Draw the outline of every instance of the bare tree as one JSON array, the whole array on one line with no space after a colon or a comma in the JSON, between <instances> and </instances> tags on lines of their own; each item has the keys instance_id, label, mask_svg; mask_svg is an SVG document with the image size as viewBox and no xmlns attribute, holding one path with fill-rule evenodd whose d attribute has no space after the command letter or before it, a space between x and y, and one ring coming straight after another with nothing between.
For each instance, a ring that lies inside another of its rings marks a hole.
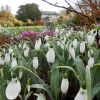
<instances>
[{"instance_id":1,"label":"bare tree","mask_svg":"<svg viewBox=\"0 0 100 100\"><path fill-rule=\"evenodd\" d=\"M100 0L73 0L75 1L71 0L64 0L65 2L68 6L69 7L59 5L56 3L57 4L52 3L47 0L41 0L49 4L50 5L57 7L66 9L68 11L73 12L80 16L82 20L83 20L87 27L88 29L92 23L95 23L96 19L96 18L100 18Z\"/></svg>"}]
</instances>

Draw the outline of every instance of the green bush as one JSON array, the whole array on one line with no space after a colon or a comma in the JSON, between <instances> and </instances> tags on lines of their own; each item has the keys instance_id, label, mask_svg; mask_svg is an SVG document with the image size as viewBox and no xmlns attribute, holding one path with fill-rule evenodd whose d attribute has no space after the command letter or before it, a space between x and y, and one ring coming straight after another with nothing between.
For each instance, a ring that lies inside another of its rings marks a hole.
<instances>
[{"instance_id":1,"label":"green bush","mask_svg":"<svg viewBox=\"0 0 100 100\"><path fill-rule=\"evenodd\" d=\"M17 20L14 24L14 26L23 26L24 24L24 22L20 20Z\"/></svg>"}]
</instances>

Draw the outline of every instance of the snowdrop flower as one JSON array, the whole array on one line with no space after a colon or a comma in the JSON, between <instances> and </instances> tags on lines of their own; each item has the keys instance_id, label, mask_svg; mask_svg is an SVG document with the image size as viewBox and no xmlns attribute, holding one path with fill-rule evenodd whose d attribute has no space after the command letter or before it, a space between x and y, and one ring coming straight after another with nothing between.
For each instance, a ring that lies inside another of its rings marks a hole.
<instances>
[{"instance_id":1,"label":"snowdrop flower","mask_svg":"<svg viewBox=\"0 0 100 100\"><path fill-rule=\"evenodd\" d=\"M61 89L62 93L66 93L68 89L69 85L69 83L68 78L63 78L61 84Z\"/></svg>"},{"instance_id":2,"label":"snowdrop flower","mask_svg":"<svg viewBox=\"0 0 100 100\"><path fill-rule=\"evenodd\" d=\"M84 53L85 51L85 42L83 40L80 44L80 53Z\"/></svg>"},{"instance_id":3,"label":"snowdrop flower","mask_svg":"<svg viewBox=\"0 0 100 100\"><path fill-rule=\"evenodd\" d=\"M75 49L74 48L70 46L69 48L69 52L73 59L75 60Z\"/></svg>"},{"instance_id":4,"label":"snowdrop flower","mask_svg":"<svg viewBox=\"0 0 100 100\"><path fill-rule=\"evenodd\" d=\"M71 55L69 53L68 60L70 60L71 59Z\"/></svg>"},{"instance_id":5,"label":"snowdrop flower","mask_svg":"<svg viewBox=\"0 0 100 100\"><path fill-rule=\"evenodd\" d=\"M17 46L20 48L23 46L20 44ZM23 48L25 49L24 45Z\"/></svg>"},{"instance_id":6,"label":"snowdrop flower","mask_svg":"<svg viewBox=\"0 0 100 100\"><path fill-rule=\"evenodd\" d=\"M87 38L88 44L91 45L92 45L95 39L96 38L92 35L88 35Z\"/></svg>"},{"instance_id":7,"label":"snowdrop flower","mask_svg":"<svg viewBox=\"0 0 100 100\"><path fill-rule=\"evenodd\" d=\"M62 34L64 30L65 29L59 29L59 34Z\"/></svg>"},{"instance_id":8,"label":"snowdrop flower","mask_svg":"<svg viewBox=\"0 0 100 100\"><path fill-rule=\"evenodd\" d=\"M13 49L9 48L9 54L13 53Z\"/></svg>"},{"instance_id":9,"label":"snowdrop flower","mask_svg":"<svg viewBox=\"0 0 100 100\"><path fill-rule=\"evenodd\" d=\"M93 67L94 63L94 57L90 57L88 61L88 66Z\"/></svg>"},{"instance_id":10,"label":"snowdrop flower","mask_svg":"<svg viewBox=\"0 0 100 100\"><path fill-rule=\"evenodd\" d=\"M19 71L19 79L21 79L23 75L23 72L21 71Z\"/></svg>"},{"instance_id":11,"label":"snowdrop flower","mask_svg":"<svg viewBox=\"0 0 100 100\"><path fill-rule=\"evenodd\" d=\"M87 90L85 89L80 88L80 89L76 96L74 100L87 100Z\"/></svg>"},{"instance_id":12,"label":"snowdrop flower","mask_svg":"<svg viewBox=\"0 0 100 100\"><path fill-rule=\"evenodd\" d=\"M0 55L0 65L4 65L4 61L1 57Z\"/></svg>"},{"instance_id":13,"label":"snowdrop flower","mask_svg":"<svg viewBox=\"0 0 100 100\"><path fill-rule=\"evenodd\" d=\"M4 54L6 50L5 49L4 47L3 50Z\"/></svg>"},{"instance_id":14,"label":"snowdrop flower","mask_svg":"<svg viewBox=\"0 0 100 100\"><path fill-rule=\"evenodd\" d=\"M73 42L73 46L76 50L77 47L77 43L78 45L77 39L74 39Z\"/></svg>"},{"instance_id":15,"label":"snowdrop flower","mask_svg":"<svg viewBox=\"0 0 100 100\"><path fill-rule=\"evenodd\" d=\"M29 48L27 47L24 51L24 56L27 57L28 57L29 53Z\"/></svg>"},{"instance_id":16,"label":"snowdrop flower","mask_svg":"<svg viewBox=\"0 0 100 100\"><path fill-rule=\"evenodd\" d=\"M41 39L37 40L36 41L35 46L35 50L40 49L41 45Z\"/></svg>"},{"instance_id":17,"label":"snowdrop flower","mask_svg":"<svg viewBox=\"0 0 100 100\"><path fill-rule=\"evenodd\" d=\"M68 33L67 32L66 37L68 37L72 34L71 33L69 30Z\"/></svg>"},{"instance_id":18,"label":"snowdrop flower","mask_svg":"<svg viewBox=\"0 0 100 100\"><path fill-rule=\"evenodd\" d=\"M37 69L39 64L38 63L38 57L34 57L33 60L33 66L36 70Z\"/></svg>"},{"instance_id":19,"label":"snowdrop flower","mask_svg":"<svg viewBox=\"0 0 100 100\"><path fill-rule=\"evenodd\" d=\"M61 46L61 42L59 41L57 41L57 46Z\"/></svg>"},{"instance_id":20,"label":"snowdrop flower","mask_svg":"<svg viewBox=\"0 0 100 100\"><path fill-rule=\"evenodd\" d=\"M23 45L23 49L27 48L27 46L25 42Z\"/></svg>"},{"instance_id":21,"label":"snowdrop flower","mask_svg":"<svg viewBox=\"0 0 100 100\"><path fill-rule=\"evenodd\" d=\"M56 27L55 30L55 34L58 34L60 32L58 27Z\"/></svg>"},{"instance_id":22,"label":"snowdrop flower","mask_svg":"<svg viewBox=\"0 0 100 100\"><path fill-rule=\"evenodd\" d=\"M64 36L64 43L65 43L67 38Z\"/></svg>"},{"instance_id":23,"label":"snowdrop flower","mask_svg":"<svg viewBox=\"0 0 100 100\"><path fill-rule=\"evenodd\" d=\"M5 63L9 63L10 61L10 55L11 54L7 53L5 55L5 61L4 59Z\"/></svg>"},{"instance_id":24,"label":"snowdrop flower","mask_svg":"<svg viewBox=\"0 0 100 100\"><path fill-rule=\"evenodd\" d=\"M49 48L49 50L46 55L46 56L48 63L54 63L55 59L55 52L53 48Z\"/></svg>"},{"instance_id":25,"label":"snowdrop flower","mask_svg":"<svg viewBox=\"0 0 100 100\"><path fill-rule=\"evenodd\" d=\"M30 87L31 89L30 85L27 85L27 91L30 92Z\"/></svg>"},{"instance_id":26,"label":"snowdrop flower","mask_svg":"<svg viewBox=\"0 0 100 100\"><path fill-rule=\"evenodd\" d=\"M84 35L83 31L79 31L80 36L83 37L83 33Z\"/></svg>"},{"instance_id":27,"label":"snowdrop flower","mask_svg":"<svg viewBox=\"0 0 100 100\"><path fill-rule=\"evenodd\" d=\"M50 47L50 43L47 42L45 45L46 47Z\"/></svg>"},{"instance_id":28,"label":"snowdrop flower","mask_svg":"<svg viewBox=\"0 0 100 100\"><path fill-rule=\"evenodd\" d=\"M12 69L13 68L17 66L17 62L16 58L13 58L11 64Z\"/></svg>"},{"instance_id":29,"label":"snowdrop flower","mask_svg":"<svg viewBox=\"0 0 100 100\"><path fill-rule=\"evenodd\" d=\"M6 88L6 92L5 90L7 99L11 100L16 99L19 94L21 91L21 86L20 81L16 78L12 78L11 82L10 82Z\"/></svg>"},{"instance_id":30,"label":"snowdrop flower","mask_svg":"<svg viewBox=\"0 0 100 100\"><path fill-rule=\"evenodd\" d=\"M41 94L34 93L36 94L33 94L37 96L37 100L46 100L45 95L40 93Z\"/></svg>"},{"instance_id":31,"label":"snowdrop flower","mask_svg":"<svg viewBox=\"0 0 100 100\"><path fill-rule=\"evenodd\" d=\"M49 36L47 34L45 37L45 40L49 41L47 40L49 40Z\"/></svg>"}]
</instances>

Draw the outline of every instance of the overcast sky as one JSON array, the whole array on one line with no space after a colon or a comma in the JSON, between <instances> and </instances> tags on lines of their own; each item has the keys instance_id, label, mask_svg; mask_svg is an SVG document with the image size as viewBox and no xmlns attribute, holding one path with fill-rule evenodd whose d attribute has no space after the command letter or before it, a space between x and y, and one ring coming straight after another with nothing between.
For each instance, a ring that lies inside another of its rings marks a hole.
<instances>
[{"instance_id":1,"label":"overcast sky","mask_svg":"<svg viewBox=\"0 0 100 100\"><path fill-rule=\"evenodd\" d=\"M58 12L62 9L60 8L54 7L40 0L0 0L0 8L2 5L6 5L10 6L11 10L11 11L14 15L18 9L19 6L22 5L26 4L27 3L35 3L39 5L39 9L45 11L54 11ZM66 6L66 3L65 5L64 0L47 0L53 3L54 3L58 2L58 5L62 5Z\"/></svg>"}]
</instances>

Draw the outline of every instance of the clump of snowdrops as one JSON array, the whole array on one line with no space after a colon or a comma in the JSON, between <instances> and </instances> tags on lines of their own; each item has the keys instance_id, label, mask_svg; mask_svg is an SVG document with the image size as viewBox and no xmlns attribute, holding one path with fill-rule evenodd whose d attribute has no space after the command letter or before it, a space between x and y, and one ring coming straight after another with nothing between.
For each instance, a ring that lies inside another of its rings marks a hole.
<instances>
[{"instance_id":1,"label":"clump of snowdrops","mask_svg":"<svg viewBox=\"0 0 100 100\"><path fill-rule=\"evenodd\" d=\"M12 43L9 45L4 45L0 50L0 98L3 100L9 99L10 100L17 100L18 98L21 100L27 100L31 97L31 100L66 100L66 99L70 100L71 96L74 100L93 100L93 98L100 100L99 96L100 88L100 77L99 79L100 71L100 50L97 45L95 38L97 34L97 30L94 29L87 33L81 32L72 33L72 31L69 31L63 34L63 31L56 28L56 34L53 36L46 35L37 37L37 38L34 44L30 46L30 41L32 40L25 40L17 42L16 41ZM72 88L73 86L75 90L71 90Z\"/></svg>"}]
</instances>

